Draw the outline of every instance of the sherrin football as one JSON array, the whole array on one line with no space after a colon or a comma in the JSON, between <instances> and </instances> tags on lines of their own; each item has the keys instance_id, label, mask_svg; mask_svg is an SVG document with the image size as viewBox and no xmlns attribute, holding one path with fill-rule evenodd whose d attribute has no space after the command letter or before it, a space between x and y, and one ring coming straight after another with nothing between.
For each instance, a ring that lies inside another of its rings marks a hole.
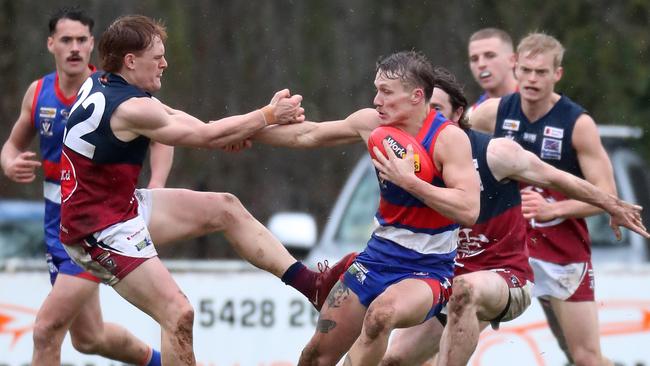
<instances>
[{"instance_id":1,"label":"sherrin football","mask_svg":"<svg viewBox=\"0 0 650 366\"><path fill-rule=\"evenodd\" d=\"M411 144L414 152L415 172L416 176L425 181L431 182L433 178L434 170L433 162L425 148L411 135L404 131L392 126L380 126L372 131L367 143L368 150L372 159L376 158L372 147L376 146L387 157L382 141L387 141L389 146L398 158L402 158L407 154L407 145Z\"/></svg>"}]
</instances>

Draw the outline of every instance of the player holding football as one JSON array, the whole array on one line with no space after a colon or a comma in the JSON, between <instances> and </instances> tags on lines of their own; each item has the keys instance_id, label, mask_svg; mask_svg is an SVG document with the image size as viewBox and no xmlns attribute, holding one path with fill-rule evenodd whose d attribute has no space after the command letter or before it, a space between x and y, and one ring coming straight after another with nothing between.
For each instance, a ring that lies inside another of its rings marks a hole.
<instances>
[{"instance_id":1,"label":"player holding football","mask_svg":"<svg viewBox=\"0 0 650 366\"><path fill-rule=\"evenodd\" d=\"M470 225L476 220L479 208L479 182L472 163L469 140L464 132L430 109L429 102L434 84L433 67L422 54L412 51L392 54L378 62L374 84L377 90L374 100L375 109L362 109L341 120L317 123L313 122L267 128L255 135L255 139L273 145L300 148L324 146L368 140L373 130L380 126L394 126L413 136L425 146L430 154L419 159L430 159L435 168L433 181L427 183L415 176L413 148L408 146L406 157L400 160L385 143L386 157L377 148L375 164L381 183L380 205L376 217L379 224L364 250L333 289L321 311L315 334L302 352L299 365L333 365L349 350L345 364L377 364L384 354L390 332L395 328L416 325L437 314L447 300L449 281L452 275L459 224Z\"/></svg>"}]
</instances>

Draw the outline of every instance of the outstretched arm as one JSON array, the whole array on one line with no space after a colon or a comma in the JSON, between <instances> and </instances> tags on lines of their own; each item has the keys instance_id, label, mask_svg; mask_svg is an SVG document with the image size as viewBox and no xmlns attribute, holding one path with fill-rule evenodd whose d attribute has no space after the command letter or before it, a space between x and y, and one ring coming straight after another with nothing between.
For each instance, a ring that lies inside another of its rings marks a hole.
<instances>
[{"instance_id":1,"label":"outstretched arm","mask_svg":"<svg viewBox=\"0 0 650 366\"><path fill-rule=\"evenodd\" d=\"M591 204L603 209L611 215L610 225L619 240L621 236L619 226L624 226L647 238L650 236L647 232L640 215L642 207L625 202L614 195L605 192L589 182L562 171L544 162L531 152L525 150L517 143L505 138L492 139L488 147L487 159L489 167L496 179L500 180L508 178L528 183L539 187L552 189L561 192L570 198ZM524 200L527 204L522 208L526 219L536 218L540 221L548 221L558 217L570 217L562 216L563 210L555 210L555 205L547 202L536 193L532 191L523 191L522 197L531 196Z\"/></svg>"},{"instance_id":2,"label":"outstretched arm","mask_svg":"<svg viewBox=\"0 0 650 366\"><path fill-rule=\"evenodd\" d=\"M33 82L28 89L22 101L20 114L13 127L9 137L3 146L0 155L0 161L4 174L13 181L20 183L30 183L36 178L35 169L42 164L38 161L34 160L37 153L27 150L36 133L32 123L31 114L33 100L37 82Z\"/></svg>"},{"instance_id":3,"label":"outstretched arm","mask_svg":"<svg viewBox=\"0 0 650 366\"><path fill-rule=\"evenodd\" d=\"M256 133L253 137L254 140L270 145L297 148L308 148L343 144L355 142L361 139L365 140L372 130L379 125L378 116L376 111L372 109L362 109L352 114L343 120L320 122L305 122L296 124L277 126L270 126L263 129Z\"/></svg>"},{"instance_id":4,"label":"outstretched arm","mask_svg":"<svg viewBox=\"0 0 650 366\"><path fill-rule=\"evenodd\" d=\"M130 141L140 134L167 145L178 145L195 147L222 148L245 139L269 124L277 124L299 122L304 118L300 104L302 98L299 94L290 97L282 96L277 100L276 104L271 104L246 114L228 117L206 124L185 112L173 109L152 98L133 98L121 104L111 118L111 127L116 136L124 141Z\"/></svg>"}]
</instances>

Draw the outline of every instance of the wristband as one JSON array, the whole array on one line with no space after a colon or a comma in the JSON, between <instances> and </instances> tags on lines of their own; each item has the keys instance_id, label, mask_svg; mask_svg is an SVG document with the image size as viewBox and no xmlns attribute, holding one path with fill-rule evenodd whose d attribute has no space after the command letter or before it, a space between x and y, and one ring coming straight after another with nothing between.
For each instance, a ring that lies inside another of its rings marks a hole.
<instances>
[{"instance_id":1,"label":"wristband","mask_svg":"<svg viewBox=\"0 0 650 366\"><path fill-rule=\"evenodd\" d=\"M274 124L276 121L275 115L274 113L275 107L271 105L268 105L264 107L260 109L259 109L262 114L264 121L266 125Z\"/></svg>"}]
</instances>

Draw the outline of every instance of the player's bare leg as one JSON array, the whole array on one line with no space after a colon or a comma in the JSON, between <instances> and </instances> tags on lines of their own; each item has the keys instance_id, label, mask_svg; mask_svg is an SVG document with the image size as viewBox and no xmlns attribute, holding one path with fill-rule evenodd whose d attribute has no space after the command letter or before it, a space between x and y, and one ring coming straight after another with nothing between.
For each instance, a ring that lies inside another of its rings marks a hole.
<instances>
[{"instance_id":1,"label":"player's bare leg","mask_svg":"<svg viewBox=\"0 0 650 366\"><path fill-rule=\"evenodd\" d=\"M82 353L89 354L96 354L111 359L134 365L140 365L146 362L151 355L151 348L141 340L137 338L125 328L119 325L112 323L104 323L102 316L99 295L99 290L96 285L96 289L90 297L86 300L72 324L70 328L71 341L75 349ZM85 280L79 279L81 281L90 282Z\"/></svg>"},{"instance_id":2,"label":"player's bare leg","mask_svg":"<svg viewBox=\"0 0 650 366\"><path fill-rule=\"evenodd\" d=\"M498 317L503 311L508 301L509 289L502 277L492 271L478 271L460 276L455 278L452 287L452 295L447 306L448 312L447 325L444 330L440 344L440 350L438 358L438 365L466 365L476 348L481 330L486 326L486 322L481 323L478 319L489 320Z\"/></svg>"},{"instance_id":3,"label":"player's bare leg","mask_svg":"<svg viewBox=\"0 0 650 366\"><path fill-rule=\"evenodd\" d=\"M198 192L182 189L153 189L152 193L153 207L149 228L154 243L158 245L204 235L215 232L223 232L231 245L241 257L257 267L273 274L302 293L319 309L327 296L331 288L353 259L350 254L334 265L320 273L308 270L302 263L298 262L274 236L271 232L252 216L234 195L226 193Z\"/></svg>"},{"instance_id":4,"label":"player's bare leg","mask_svg":"<svg viewBox=\"0 0 650 366\"><path fill-rule=\"evenodd\" d=\"M439 343L444 327L437 318L433 317L425 322L416 326L394 330L390 338L390 342L387 350L380 364L382 366L411 365L421 365L436 354L439 348Z\"/></svg>"},{"instance_id":5,"label":"player's bare leg","mask_svg":"<svg viewBox=\"0 0 650 366\"><path fill-rule=\"evenodd\" d=\"M320 313L315 333L301 353L298 366L316 366L335 365L350 347L358 336L361 329L366 308L360 303L356 294L343 283L339 281L332 289Z\"/></svg>"},{"instance_id":6,"label":"player's bare leg","mask_svg":"<svg viewBox=\"0 0 650 366\"><path fill-rule=\"evenodd\" d=\"M565 355L567 359L568 364L574 364L563 333L556 315L553 310L550 299L538 297L538 301L542 308L545 314L546 319L549 327L553 335L557 341L560 348Z\"/></svg>"},{"instance_id":7,"label":"player's bare leg","mask_svg":"<svg viewBox=\"0 0 650 366\"><path fill-rule=\"evenodd\" d=\"M280 278L288 267L296 261L279 241L272 236L270 232L249 213L234 195L227 193L197 192L183 189L156 189L152 191L153 201L153 208L149 228L153 242L157 245L200 236L215 232L222 231L232 246L242 258L246 259L254 265L275 275Z\"/></svg>"},{"instance_id":8,"label":"player's bare leg","mask_svg":"<svg viewBox=\"0 0 650 366\"><path fill-rule=\"evenodd\" d=\"M598 314L597 304L593 301L573 302L564 301L550 297L551 305L556 315L575 365L580 366L594 366L609 365L612 363L603 357L601 352L599 335Z\"/></svg>"},{"instance_id":9,"label":"player's bare leg","mask_svg":"<svg viewBox=\"0 0 650 366\"><path fill-rule=\"evenodd\" d=\"M98 284L87 280L64 274L59 274L50 292L42 304L36 317L33 335L34 347L32 361L34 365L51 365L60 366L61 345L68 330L87 299L98 289Z\"/></svg>"},{"instance_id":10,"label":"player's bare leg","mask_svg":"<svg viewBox=\"0 0 650 366\"><path fill-rule=\"evenodd\" d=\"M406 279L390 286L370 304L363 322L363 328L359 337L355 342L346 357L344 365L378 365L386 351L389 335L393 329L398 328L413 326L421 323L431 309L434 297L431 287L424 281L416 279Z\"/></svg>"},{"instance_id":11,"label":"player's bare leg","mask_svg":"<svg viewBox=\"0 0 650 366\"><path fill-rule=\"evenodd\" d=\"M161 353L163 365L195 365L195 359L193 351L193 326L194 312L191 305L158 257L153 257L143 263L116 284L114 288L120 295L140 309L150 315L161 327Z\"/></svg>"}]
</instances>

